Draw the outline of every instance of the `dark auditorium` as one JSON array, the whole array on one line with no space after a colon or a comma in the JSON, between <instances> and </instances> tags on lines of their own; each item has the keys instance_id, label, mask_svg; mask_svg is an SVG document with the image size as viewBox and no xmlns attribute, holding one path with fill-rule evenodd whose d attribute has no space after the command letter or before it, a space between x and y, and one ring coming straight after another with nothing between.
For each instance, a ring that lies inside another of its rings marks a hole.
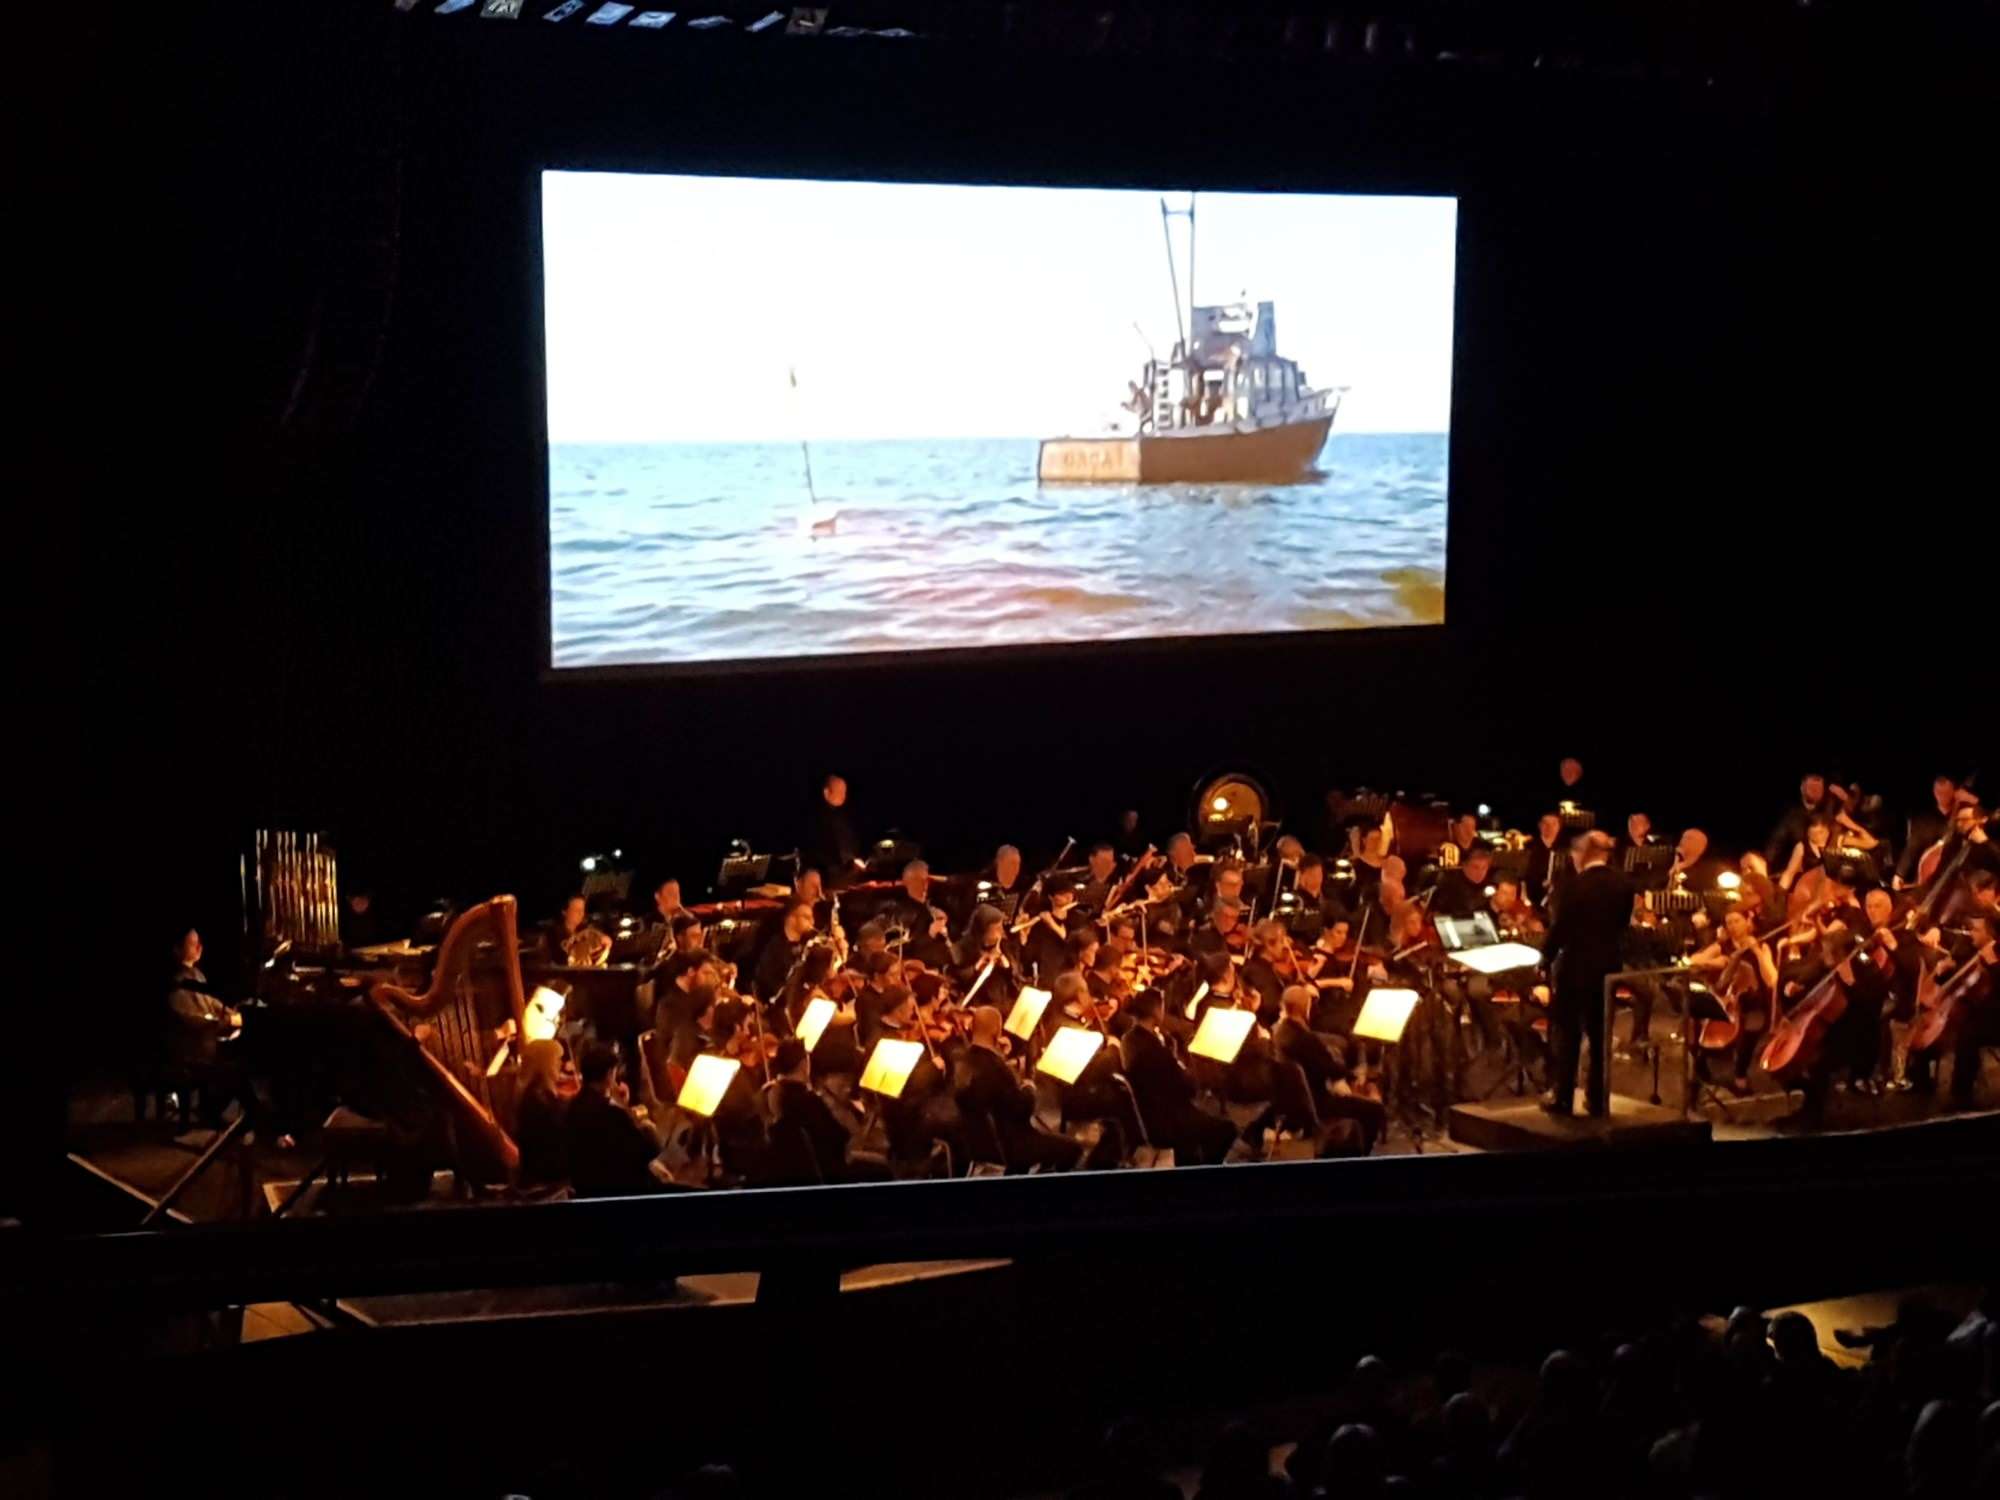
<instances>
[{"instance_id":1,"label":"dark auditorium","mask_svg":"<svg viewBox=\"0 0 2000 1500\"><path fill-rule=\"evenodd\" d=\"M5 1494L697 1500L836 1495L988 1500L2000 1500L2000 707L1988 433L2000 304L1984 210L2000 52L1994 9L1960 0L1100 0L697 0L169 0L19 12L24 551L19 862L35 923L0 1179L0 1288L19 1377L0 1430Z\"/></svg>"}]
</instances>

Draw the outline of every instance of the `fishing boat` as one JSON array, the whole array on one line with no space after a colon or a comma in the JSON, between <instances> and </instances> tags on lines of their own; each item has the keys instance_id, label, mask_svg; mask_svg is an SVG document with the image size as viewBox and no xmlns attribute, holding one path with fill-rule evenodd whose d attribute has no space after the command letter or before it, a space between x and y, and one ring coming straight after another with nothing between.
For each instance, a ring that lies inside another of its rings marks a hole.
<instances>
[{"instance_id":1,"label":"fishing boat","mask_svg":"<svg viewBox=\"0 0 2000 1500\"><path fill-rule=\"evenodd\" d=\"M1178 336L1169 359L1149 358L1139 381L1130 382L1125 408L1138 419L1135 435L1047 438L1040 443L1038 474L1043 482L1112 483L1291 483L1310 477L1337 415L1344 388L1311 388L1299 364L1278 354L1275 303L1193 304L1193 202L1184 210L1172 210L1162 201L1163 228L1177 215L1189 218L1190 302L1183 327L1169 228L1168 261L1174 292Z\"/></svg>"}]
</instances>

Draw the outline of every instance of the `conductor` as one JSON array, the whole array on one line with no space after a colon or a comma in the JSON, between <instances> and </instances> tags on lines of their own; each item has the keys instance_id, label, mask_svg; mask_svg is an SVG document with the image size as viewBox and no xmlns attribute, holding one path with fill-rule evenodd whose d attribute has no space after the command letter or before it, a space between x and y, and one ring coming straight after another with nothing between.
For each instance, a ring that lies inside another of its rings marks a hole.
<instances>
[{"instance_id":1,"label":"conductor","mask_svg":"<svg viewBox=\"0 0 2000 1500\"><path fill-rule=\"evenodd\" d=\"M1621 945L1632 915L1633 897L1630 881L1608 863L1614 845L1610 835L1592 830L1573 839L1570 854L1577 876L1561 893L1555 917L1544 948L1544 962L1553 977L1550 1028L1553 1057L1553 1090L1543 1101L1544 1110L1561 1117L1573 1114L1580 1048L1586 1034L1590 1042L1590 1076L1586 1085L1587 1113L1602 1115L1608 1106L1608 1063L1603 988L1606 977L1621 968Z\"/></svg>"}]
</instances>

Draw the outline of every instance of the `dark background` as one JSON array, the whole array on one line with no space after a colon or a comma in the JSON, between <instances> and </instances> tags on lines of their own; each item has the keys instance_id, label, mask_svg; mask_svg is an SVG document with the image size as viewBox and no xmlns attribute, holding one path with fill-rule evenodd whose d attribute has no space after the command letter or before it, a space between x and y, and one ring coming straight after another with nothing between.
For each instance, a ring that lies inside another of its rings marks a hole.
<instances>
[{"instance_id":1,"label":"dark background","mask_svg":"<svg viewBox=\"0 0 2000 1500\"><path fill-rule=\"evenodd\" d=\"M373 885L392 906L513 889L537 912L557 898L582 852L621 845L643 871L706 880L727 837L790 848L825 768L845 770L865 825L898 824L952 865L1012 838L1034 857L1138 804L1155 831L1180 822L1197 778L1239 764L1264 775L1295 824L1310 821L1325 786L1361 782L1493 802L1520 827L1553 797L1558 755L1581 754L1606 813L1643 801L1667 828L1697 817L1725 840L1762 839L1808 763L1920 800L1935 766L1970 769L1991 743L1989 413L1994 299L1976 156L1985 55L1918 18L1877 36L1848 8L1755 69L1620 79L1581 69L1345 66L1310 56L1082 55L1061 49L667 34L398 14L383 5L184 8L81 19L36 53L58 108L33 137L26 170L51 207L19 313L36 350L24 551L29 659L56 687L32 806L78 866L70 905L121 913L81 940L138 974L190 920L223 933L235 922L236 854L259 823L334 833L346 886ZM789 670L705 680L547 680L535 173L544 165L1119 184L1457 192L1461 207L1448 613L1443 629ZM1160 122L1207 96L1254 104L1183 140Z\"/></svg>"}]
</instances>

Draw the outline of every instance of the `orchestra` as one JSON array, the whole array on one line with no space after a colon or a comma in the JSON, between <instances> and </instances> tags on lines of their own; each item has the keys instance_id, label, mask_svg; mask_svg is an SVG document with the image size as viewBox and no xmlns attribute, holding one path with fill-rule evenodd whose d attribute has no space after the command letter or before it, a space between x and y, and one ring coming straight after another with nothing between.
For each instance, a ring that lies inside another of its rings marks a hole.
<instances>
[{"instance_id":1,"label":"orchestra","mask_svg":"<svg viewBox=\"0 0 2000 1500\"><path fill-rule=\"evenodd\" d=\"M1897 840L1876 799L1812 773L1764 846L1726 859L1695 826L1667 842L1642 810L1611 820L1577 806L1581 766L1563 763L1561 804L1515 834L1486 814L1328 798L1330 847L1315 849L1279 826L1173 833L1161 847L1096 842L1073 864L1074 840L1033 873L1019 845L1002 843L984 869L954 877L914 857L872 879L846 812L846 782L829 776L810 841L835 867L800 863L789 885L687 906L677 876L653 885L650 926L572 897L522 959L575 973L612 967L631 975L629 1019L568 995L554 1047L503 1023L481 1031L479 1067L434 1057L435 1070L469 1086L520 1070L519 1100L486 1086L499 1126L531 1115L538 1175L550 1172L550 1114L582 1102L583 1149L598 1155L576 1191L636 1190L635 1154L653 1142L652 1183L767 1185L1369 1153L1398 1131L1440 1130L1451 1103L1541 1088L1550 1114L1572 1115L1585 1056L1584 1111L1603 1110L1612 1059L1603 1003L1607 979L1632 1015L1624 1059L1679 1045L1707 1105L1782 1093L1805 1124L1820 1123L1836 1090L1860 1100L1949 1085L1952 1106L1974 1105L1983 1052L2000 1036L1993 940L2000 863L1977 791L1942 775ZM203 980L189 940L171 1006L195 1052L212 1063L241 1019ZM1353 1032L1370 992L1386 986L1418 995L1399 1042L1368 1041ZM1206 1020L1231 1011L1227 1055L1195 1050ZM1515 944L1520 954L1482 967L1460 961L1470 944ZM716 1097L688 1103L694 1075L728 1076ZM446 1027L425 1016L410 1034L434 1052Z\"/></svg>"}]
</instances>

